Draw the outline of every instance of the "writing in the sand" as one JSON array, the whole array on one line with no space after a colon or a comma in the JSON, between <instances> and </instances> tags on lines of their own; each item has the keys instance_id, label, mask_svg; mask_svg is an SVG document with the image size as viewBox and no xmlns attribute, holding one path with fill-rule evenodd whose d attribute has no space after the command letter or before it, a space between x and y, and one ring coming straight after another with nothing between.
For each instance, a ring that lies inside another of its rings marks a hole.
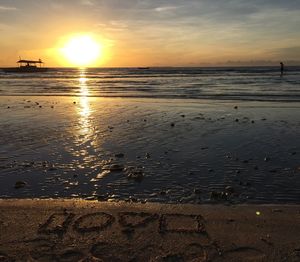
<instances>
[{"instance_id":1,"label":"writing in the sand","mask_svg":"<svg viewBox=\"0 0 300 262\"><path fill-rule=\"evenodd\" d=\"M60 213L55 213L50 215L44 223L39 226L38 233L43 234L51 234L64 235L69 229L81 234L104 231L111 227L116 223L118 223L122 232L132 233L135 229L144 228L151 224L155 226L159 234L171 233L202 234L206 234L205 226L203 217L199 215L169 214L154 214L142 212L121 212L114 216L111 214L104 212L98 212L85 214L77 217L76 214L65 212Z\"/></svg>"}]
</instances>

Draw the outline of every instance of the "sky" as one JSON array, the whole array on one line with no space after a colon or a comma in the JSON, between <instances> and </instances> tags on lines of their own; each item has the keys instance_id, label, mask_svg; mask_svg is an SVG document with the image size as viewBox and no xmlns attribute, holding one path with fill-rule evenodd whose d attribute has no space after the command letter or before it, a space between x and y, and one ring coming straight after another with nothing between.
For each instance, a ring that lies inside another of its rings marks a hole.
<instances>
[{"instance_id":1,"label":"sky","mask_svg":"<svg viewBox=\"0 0 300 262\"><path fill-rule=\"evenodd\" d=\"M32 0L0 0L0 66L14 66L19 57L31 59L43 58L47 66L69 66L59 51L68 39L74 35L91 35L102 45L102 55L92 66L119 67L124 66L199 66L241 64L261 64L276 63L280 61L300 61L300 0L44 0L40 1Z\"/></svg>"}]
</instances>

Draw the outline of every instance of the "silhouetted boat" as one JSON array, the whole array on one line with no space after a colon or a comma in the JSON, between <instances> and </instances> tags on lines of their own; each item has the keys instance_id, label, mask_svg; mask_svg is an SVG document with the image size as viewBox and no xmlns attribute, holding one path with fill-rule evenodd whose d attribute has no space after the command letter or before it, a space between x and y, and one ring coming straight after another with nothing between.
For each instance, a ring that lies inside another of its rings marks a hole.
<instances>
[{"instance_id":1,"label":"silhouetted boat","mask_svg":"<svg viewBox=\"0 0 300 262\"><path fill-rule=\"evenodd\" d=\"M149 67L138 67L138 69L143 70L149 70L151 68Z\"/></svg>"},{"instance_id":2,"label":"silhouetted boat","mask_svg":"<svg viewBox=\"0 0 300 262\"><path fill-rule=\"evenodd\" d=\"M30 60L20 60L16 62L19 64L19 67L9 68L3 68L2 70L7 73L31 73L40 72L44 72L48 70L48 68L42 67L43 62L42 62L40 58L38 61Z\"/></svg>"}]
</instances>

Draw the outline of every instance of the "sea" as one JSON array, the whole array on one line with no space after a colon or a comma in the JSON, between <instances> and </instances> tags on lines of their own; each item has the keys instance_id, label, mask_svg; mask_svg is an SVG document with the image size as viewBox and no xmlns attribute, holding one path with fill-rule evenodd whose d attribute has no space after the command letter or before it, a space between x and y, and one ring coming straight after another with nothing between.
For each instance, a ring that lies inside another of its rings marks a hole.
<instances>
[{"instance_id":1,"label":"sea","mask_svg":"<svg viewBox=\"0 0 300 262\"><path fill-rule=\"evenodd\" d=\"M287 66L282 77L279 67L169 68L51 68L45 73L7 74L0 70L0 198L76 198L92 200L142 202L181 203L221 203L300 204L300 67Z\"/></svg>"},{"instance_id":2,"label":"sea","mask_svg":"<svg viewBox=\"0 0 300 262\"><path fill-rule=\"evenodd\" d=\"M202 68L91 68L87 69L55 68L51 68L47 73L37 74L6 74L0 71L0 95L24 95L29 96L33 95L54 96L82 96L82 82L88 80L89 91L88 96L111 97L138 97L157 98L206 99L234 100L263 101L300 101L300 67L295 66L287 67L283 77L280 76L280 67L244 67Z\"/></svg>"}]
</instances>

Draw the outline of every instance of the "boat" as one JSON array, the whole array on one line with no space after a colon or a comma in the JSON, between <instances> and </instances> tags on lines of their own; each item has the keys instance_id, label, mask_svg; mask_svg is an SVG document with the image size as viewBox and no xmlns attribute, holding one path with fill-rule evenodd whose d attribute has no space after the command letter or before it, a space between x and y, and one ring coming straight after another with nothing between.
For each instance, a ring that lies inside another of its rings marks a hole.
<instances>
[{"instance_id":1,"label":"boat","mask_svg":"<svg viewBox=\"0 0 300 262\"><path fill-rule=\"evenodd\" d=\"M2 70L7 73L29 73L44 72L48 70L49 69L41 66L44 64L41 59L37 60L38 61L32 60L28 60L20 59L20 60L16 62L19 64L19 67L9 68L3 68Z\"/></svg>"}]
</instances>

